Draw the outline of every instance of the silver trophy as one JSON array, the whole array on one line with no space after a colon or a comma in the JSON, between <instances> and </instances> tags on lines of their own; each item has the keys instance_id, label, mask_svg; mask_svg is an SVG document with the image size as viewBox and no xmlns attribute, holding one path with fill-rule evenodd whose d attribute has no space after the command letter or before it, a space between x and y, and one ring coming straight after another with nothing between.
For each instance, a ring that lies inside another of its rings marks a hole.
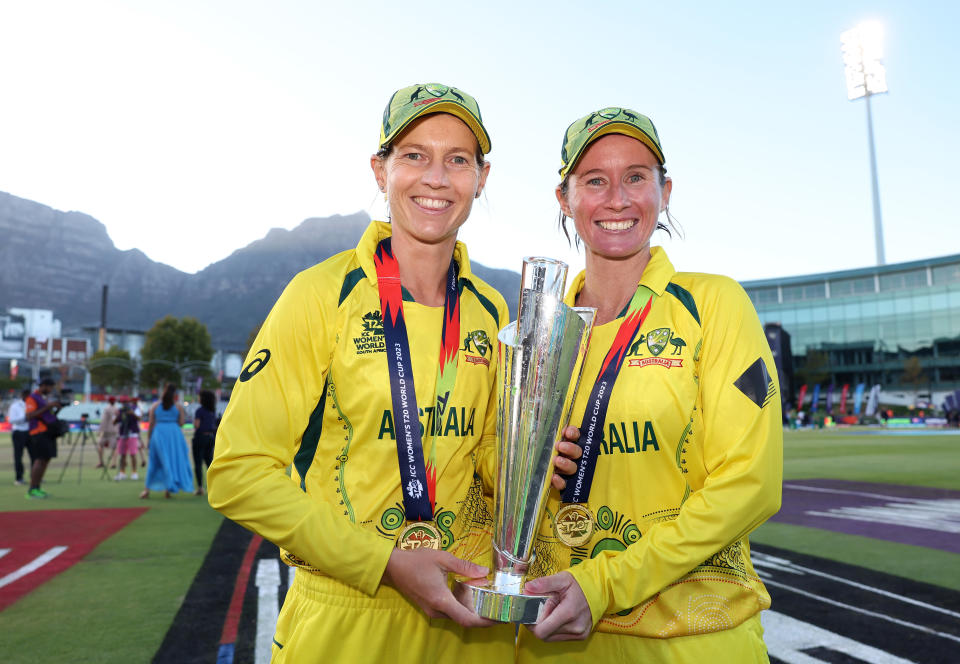
<instances>
[{"instance_id":1,"label":"silver trophy","mask_svg":"<svg viewBox=\"0 0 960 664\"><path fill-rule=\"evenodd\" d=\"M457 582L455 592L459 600L483 617L504 622L537 623L549 597L523 594L524 579L533 557L533 547L554 470L555 444L569 419L596 310L592 308L571 308L562 302L567 272L567 264L552 259L535 257L524 259L518 319L499 332L498 462L493 541L494 575L485 582Z\"/></svg>"}]
</instances>

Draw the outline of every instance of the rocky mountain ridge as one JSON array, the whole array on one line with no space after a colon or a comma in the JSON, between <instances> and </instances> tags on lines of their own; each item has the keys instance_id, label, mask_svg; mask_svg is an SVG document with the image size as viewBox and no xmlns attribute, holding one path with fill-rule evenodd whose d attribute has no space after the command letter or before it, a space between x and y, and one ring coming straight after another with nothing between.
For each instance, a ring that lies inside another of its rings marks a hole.
<instances>
[{"instance_id":1,"label":"rocky mountain ridge","mask_svg":"<svg viewBox=\"0 0 960 664\"><path fill-rule=\"evenodd\" d=\"M139 249L117 250L103 223L81 212L63 212L0 191L0 309L15 307L51 309L66 329L99 325L101 286L109 285L108 327L146 331L163 315L193 316L206 324L217 348L243 351L249 332L262 321L286 284L296 273L356 244L370 220L365 213L308 219L292 230L274 228L265 236L193 275L152 260ZM491 269L473 261L472 271L503 293L514 316L520 275L510 270Z\"/></svg>"}]
</instances>

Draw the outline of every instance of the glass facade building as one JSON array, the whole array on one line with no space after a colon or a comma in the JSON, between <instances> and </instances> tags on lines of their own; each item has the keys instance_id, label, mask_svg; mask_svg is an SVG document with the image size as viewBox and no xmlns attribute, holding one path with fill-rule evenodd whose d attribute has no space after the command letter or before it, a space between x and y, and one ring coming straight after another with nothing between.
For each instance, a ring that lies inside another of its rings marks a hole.
<instances>
[{"instance_id":1,"label":"glass facade building","mask_svg":"<svg viewBox=\"0 0 960 664\"><path fill-rule=\"evenodd\" d=\"M741 282L755 305L762 324L779 324L790 335L794 372L800 382L816 368L818 373L827 375L822 382L879 385L885 390L905 390L915 392L951 391L960 388L960 257L955 255L890 265L786 278Z\"/></svg>"}]
</instances>

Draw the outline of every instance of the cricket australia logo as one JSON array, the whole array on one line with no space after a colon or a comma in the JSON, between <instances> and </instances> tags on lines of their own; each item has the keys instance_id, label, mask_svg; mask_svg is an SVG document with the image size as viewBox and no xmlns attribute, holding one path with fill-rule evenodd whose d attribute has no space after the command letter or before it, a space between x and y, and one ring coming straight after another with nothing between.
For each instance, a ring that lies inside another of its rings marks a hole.
<instances>
[{"instance_id":1,"label":"cricket australia logo","mask_svg":"<svg viewBox=\"0 0 960 664\"><path fill-rule=\"evenodd\" d=\"M466 361L473 364L482 364L489 367L489 360L486 359L487 352L491 349L491 342L485 330L481 329L469 332L463 340L463 346L460 350L464 351ZM478 352L479 356L469 354Z\"/></svg>"},{"instance_id":2,"label":"cricket australia logo","mask_svg":"<svg viewBox=\"0 0 960 664\"><path fill-rule=\"evenodd\" d=\"M353 337L358 355L380 352L385 352L385 345L382 316L379 310L365 313L361 320L361 327L357 336Z\"/></svg>"},{"instance_id":3,"label":"cricket australia logo","mask_svg":"<svg viewBox=\"0 0 960 664\"><path fill-rule=\"evenodd\" d=\"M659 357L669 344L673 348L669 355L682 355L684 349L687 345L685 340L675 335L669 327L655 329L645 334L640 333L627 352L627 356L635 359L630 359L628 366L639 367L654 365L666 368L683 367L683 358L673 358ZM641 357L644 347L650 353L650 357Z\"/></svg>"},{"instance_id":4,"label":"cricket australia logo","mask_svg":"<svg viewBox=\"0 0 960 664\"><path fill-rule=\"evenodd\" d=\"M409 496L414 499L419 499L423 494L423 486L420 481L415 479L411 479L407 484L406 491Z\"/></svg>"},{"instance_id":5,"label":"cricket australia logo","mask_svg":"<svg viewBox=\"0 0 960 664\"><path fill-rule=\"evenodd\" d=\"M664 349L671 336L671 330L668 328L659 328L649 332L646 336L646 343L650 353L654 356L659 356Z\"/></svg>"}]
</instances>

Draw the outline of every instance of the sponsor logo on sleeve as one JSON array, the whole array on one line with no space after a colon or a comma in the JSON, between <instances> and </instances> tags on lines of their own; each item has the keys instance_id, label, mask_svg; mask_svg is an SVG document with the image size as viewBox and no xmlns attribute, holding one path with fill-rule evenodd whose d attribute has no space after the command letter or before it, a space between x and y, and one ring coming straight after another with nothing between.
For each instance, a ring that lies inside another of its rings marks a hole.
<instances>
[{"instance_id":1,"label":"sponsor logo on sleeve","mask_svg":"<svg viewBox=\"0 0 960 664\"><path fill-rule=\"evenodd\" d=\"M243 369L238 379L242 382L247 382L267 365L271 357L271 352L265 348L258 351L256 355Z\"/></svg>"}]
</instances>

